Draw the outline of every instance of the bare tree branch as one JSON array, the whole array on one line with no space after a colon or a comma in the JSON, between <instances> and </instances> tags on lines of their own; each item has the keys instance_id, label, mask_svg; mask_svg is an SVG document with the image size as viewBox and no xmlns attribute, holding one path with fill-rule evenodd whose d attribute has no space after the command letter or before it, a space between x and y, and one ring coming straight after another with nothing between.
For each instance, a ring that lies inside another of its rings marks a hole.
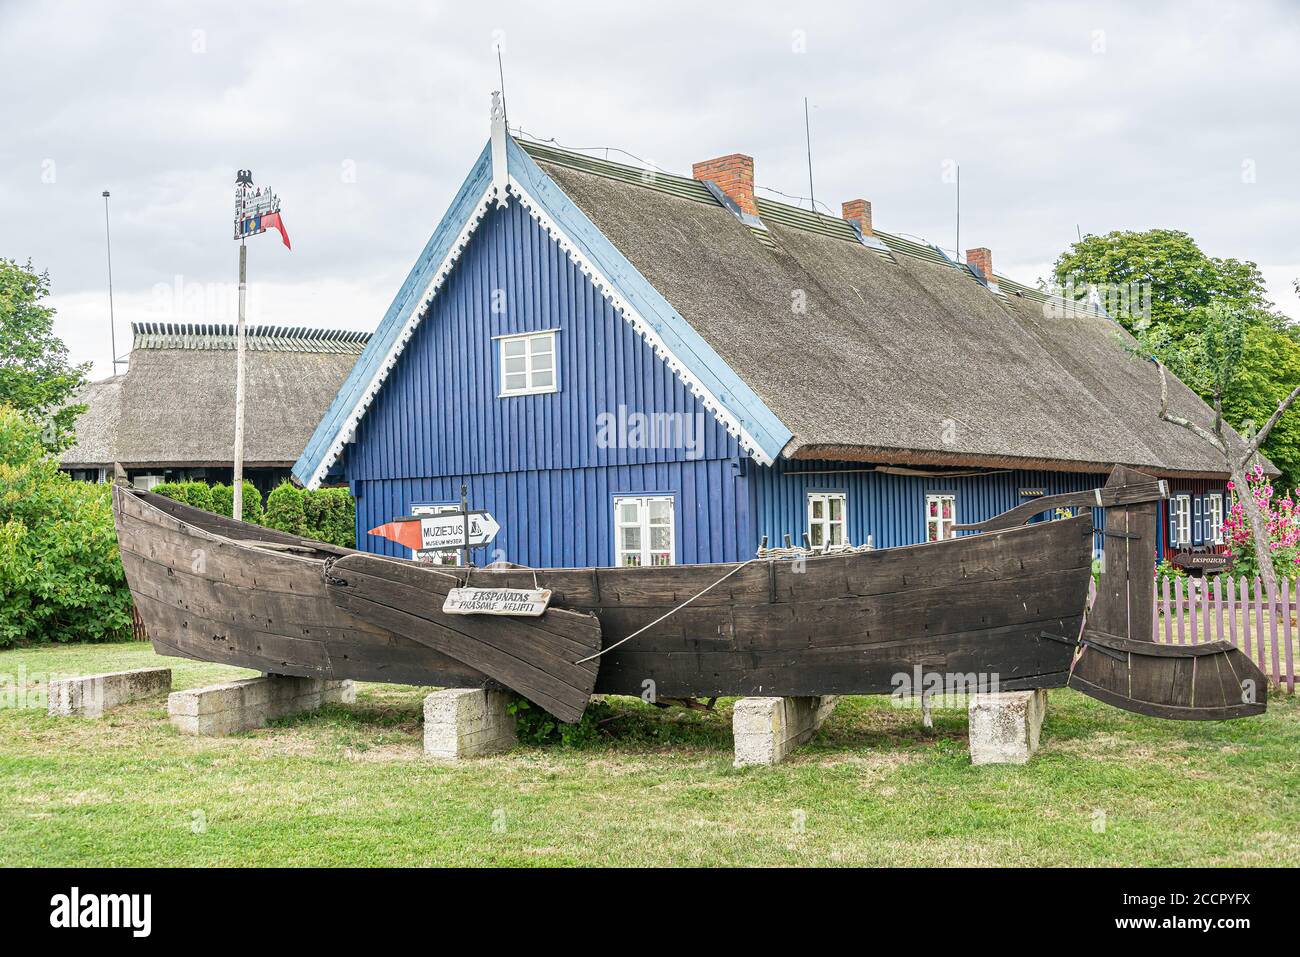
<instances>
[{"instance_id":1,"label":"bare tree branch","mask_svg":"<svg viewBox=\"0 0 1300 957\"><path fill-rule=\"evenodd\" d=\"M1158 360L1154 360L1160 375L1161 397L1160 417L1164 420L1187 429L1200 437L1219 451L1227 458L1229 454L1226 445L1219 435L1211 432L1183 417L1175 415L1169 411L1169 395L1167 375L1164 364Z\"/></svg>"},{"instance_id":2,"label":"bare tree branch","mask_svg":"<svg viewBox=\"0 0 1300 957\"><path fill-rule=\"evenodd\" d=\"M1300 386L1297 386L1282 402L1262 427L1247 444L1248 454L1252 454L1258 450L1280 418L1300 396Z\"/></svg>"}]
</instances>

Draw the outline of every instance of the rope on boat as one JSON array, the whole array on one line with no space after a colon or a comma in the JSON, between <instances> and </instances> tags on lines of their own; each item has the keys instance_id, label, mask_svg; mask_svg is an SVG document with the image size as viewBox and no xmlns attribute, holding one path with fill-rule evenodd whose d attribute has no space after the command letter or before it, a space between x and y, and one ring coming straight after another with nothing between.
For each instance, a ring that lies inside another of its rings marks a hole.
<instances>
[{"instance_id":1,"label":"rope on boat","mask_svg":"<svg viewBox=\"0 0 1300 957\"><path fill-rule=\"evenodd\" d=\"M658 624L699 598L750 564L761 559L757 556L739 564L716 581L706 587L653 621L647 624L636 631L595 654L579 660L577 664L584 663L595 659L616 648Z\"/></svg>"}]
</instances>

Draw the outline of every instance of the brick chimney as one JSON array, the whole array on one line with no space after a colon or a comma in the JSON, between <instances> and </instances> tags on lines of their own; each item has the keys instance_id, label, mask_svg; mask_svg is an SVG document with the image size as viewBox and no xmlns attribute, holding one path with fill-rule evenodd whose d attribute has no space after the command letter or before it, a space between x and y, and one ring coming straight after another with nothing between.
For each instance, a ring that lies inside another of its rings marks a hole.
<instances>
[{"instance_id":1,"label":"brick chimney","mask_svg":"<svg viewBox=\"0 0 1300 957\"><path fill-rule=\"evenodd\" d=\"M967 264L980 274L986 282L991 283L996 282L993 272L991 251L985 246L966 250Z\"/></svg>"},{"instance_id":2,"label":"brick chimney","mask_svg":"<svg viewBox=\"0 0 1300 957\"><path fill-rule=\"evenodd\" d=\"M873 235L872 228L872 212L870 202L863 199L853 199L842 203L842 218L857 225L865 238Z\"/></svg>"},{"instance_id":3,"label":"brick chimney","mask_svg":"<svg viewBox=\"0 0 1300 957\"><path fill-rule=\"evenodd\" d=\"M758 217L754 193L754 161L752 157L736 153L696 163L692 167L693 178L713 183L745 213Z\"/></svg>"}]
</instances>

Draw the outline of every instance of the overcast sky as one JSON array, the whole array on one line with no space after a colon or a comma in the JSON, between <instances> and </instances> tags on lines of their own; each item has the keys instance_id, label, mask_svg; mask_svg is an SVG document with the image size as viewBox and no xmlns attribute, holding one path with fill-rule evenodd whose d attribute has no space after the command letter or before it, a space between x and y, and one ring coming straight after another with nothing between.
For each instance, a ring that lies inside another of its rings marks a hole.
<instances>
[{"instance_id":1,"label":"overcast sky","mask_svg":"<svg viewBox=\"0 0 1300 957\"><path fill-rule=\"evenodd\" d=\"M567 147L617 147L668 170L689 174L691 162L734 151L754 155L759 185L807 196L802 97L810 98L815 195L836 210L846 198L869 198L879 227L955 246L953 163L962 170L961 245L991 247L998 271L1032 283L1081 231L1167 227L1188 230L1210 254L1257 261L1278 307L1300 319L1300 301L1290 287L1300 263L1300 2L1266 3L744 3L724 4L312 2L0 2L0 254L51 272L60 333L78 360L94 359L96 377L108 374L110 354L102 190L110 189L118 353L127 352L131 320L234 321L238 244L231 239L233 173L243 166L281 195L292 253L273 234L250 241L250 321L372 330L488 137L489 94L498 84L494 43L502 45L510 123Z\"/></svg>"}]
</instances>

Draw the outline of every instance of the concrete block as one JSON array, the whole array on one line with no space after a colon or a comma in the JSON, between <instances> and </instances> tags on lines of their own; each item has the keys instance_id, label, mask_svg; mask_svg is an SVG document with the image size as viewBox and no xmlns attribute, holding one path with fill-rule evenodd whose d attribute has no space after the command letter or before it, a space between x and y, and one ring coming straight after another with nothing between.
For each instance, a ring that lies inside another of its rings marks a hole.
<instances>
[{"instance_id":1,"label":"concrete block","mask_svg":"<svg viewBox=\"0 0 1300 957\"><path fill-rule=\"evenodd\" d=\"M105 709L132 701L166 693L170 690L172 682L171 668L148 668L127 671L51 680L48 689L48 715L53 716L77 716L97 718L102 715Z\"/></svg>"},{"instance_id":2,"label":"concrete block","mask_svg":"<svg viewBox=\"0 0 1300 957\"><path fill-rule=\"evenodd\" d=\"M424 700L424 753L433 758L453 761L510 749L517 743L515 718L506 711L511 695L502 691L478 689L446 689L430 693Z\"/></svg>"},{"instance_id":3,"label":"concrete block","mask_svg":"<svg viewBox=\"0 0 1300 957\"><path fill-rule=\"evenodd\" d=\"M783 698L775 697L742 698L736 702L733 710L734 766L778 764L785 760L794 749L811 739L836 706L836 695Z\"/></svg>"},{"instance_id":4,"label":"concrete block","mask_svg":"<svg viewBox=\"0 0 1300 957\"><path fill-rule=\"evenodd\" d=\"M355 703L355 687L353 681L269 675L173 693L169 696L168 707L171 723L181 734L215 736L228 735L263 726L272 720L292 714L318 710L322 703Z\"/></svg>"},{"instance_id":5,"label":"concrete block","mask_svg":"<svg viewBox=\"0 0 1300 957\"><path fill-rule=\"evenodd\" d=\"M1011 763L1025 764L1038 748L1041 728L1047 705L1047 693L1044 688L1031 691L1019 691L972 695L968 705L970 750L973 764Z\"/></svg>"}]
</instances>

